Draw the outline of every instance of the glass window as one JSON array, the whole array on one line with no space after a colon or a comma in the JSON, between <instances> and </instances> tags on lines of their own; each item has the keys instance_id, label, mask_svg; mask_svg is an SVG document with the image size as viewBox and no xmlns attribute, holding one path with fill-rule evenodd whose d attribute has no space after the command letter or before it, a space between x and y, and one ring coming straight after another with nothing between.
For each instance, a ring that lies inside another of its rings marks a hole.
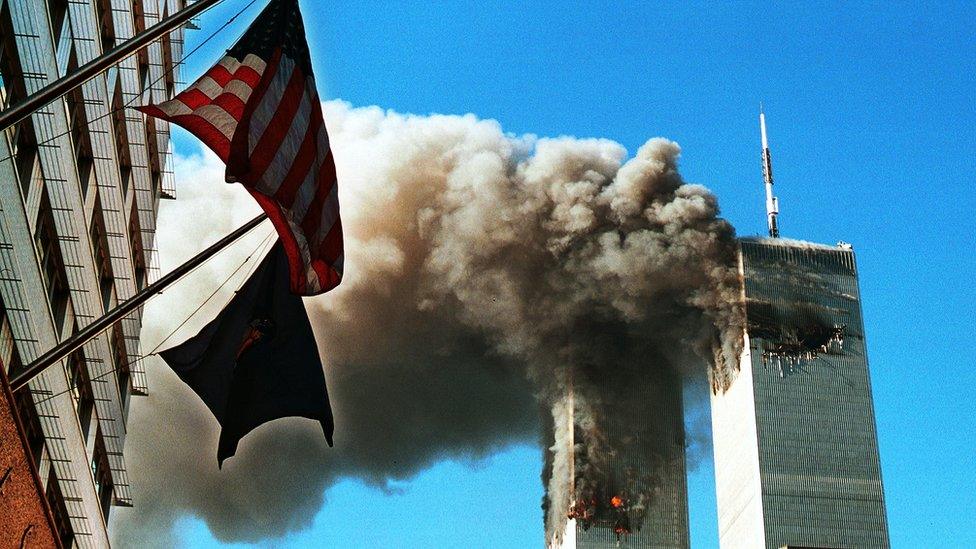
<instances>
[{"instance_id":1,"label":"glass window","mask_svg":"<svg viewBox=\"0 0 976 549\"><path fill-rule=\"evenodd\" d=\"M60 42L62 31L65 25L65 21L67 18L68 0L47 0L52 32L55 45Z\"/></svg>"},{"instance_id":2,"label":"glass window","mask_svg":"<svg viewBox=\"0 0 976 549\"><path fill-rule=\"evenodd\" d=\"M138 71L140 88L139 88L141 93L146 91L149 87L149 78L150 72L148 59L145 48L138 53Z\"/></svg>"},{"instance_id":3,"label":"glass window","mask_svg":"<svg viewBox=\"0 0 976 549\"><path fill-rule=\"evenodd\" d=\"M0 299L0 363L5 369L8 372L14 351L15 344L9 320L2 302Z\"/></svg>"},{"instance_id":4,"label":"glass window","mask_svg":"<svg viewBox=\"0 0 976 549\"><path fill-rule=\"evenodd\" d=\"M98 496L104 518L108 520L113 490L113 483L105 449L100 429L96 435L96 441L91 462L91 468L93 477L95 484L95 489Z\"/></svg>"},{"instance_id":5,"label":"glass window","mask_svg":"<svg viewBox=\"0 0 976 549\"><path fill-rule=\"evenodd\" d=\"M24 366L20 358L15 345L11 345L9 362L4 364L9 379L23 370Z\"/></svg>"},{"instance_id":6,"label":"glass window","mask_svg":"<svg viewBox=\"0 0 976 549\"><path fill-rule=\"evenodd\" d=\"M15 130L14 151L17 167L17 171L24 199L30 194L30 188L33 181L39 180L43 181L42 174L37 152L37 143L32 122L28 119L17 124Z\"/></svg>"},{"instance_id":7,"label":"glass window","mask_svg":"<svg viewBox=\"0 0 976 549\"><path fill-rule=\"evenodd\" d=\"M24 434L28 442L28 446L31 455L33 467L37 470L40 466L43 455L44 441L44 437L39 418L30 391L19 391L14 394L15 405L18 415L24 428Z\"/></svg>"},{"instance_id":8,"label":"glass window","mask_svg":"<svg viewBox=\"0 0 976 549\"><path fill-rule=\"evenodd\" d=\"M132 165L130 147L127 130L125 122L125 110L122 97L123 95L122 90L121 79L116 79L115 91L112 108L113 108L112 119L116 142L117 152L117 156L119 163L120 177L123 194L127 193L131 181L132 173Z\"/></svg>"},{"instance_id":9,"label":"glass window","mask_svg":"<svg viewBox=\"0 0 976 549\"><path fill-rule=\"evenodd\" d=\"M129 234L135 274L135 281L137 289L141 290L146 286L147 278L144 247L143 246L142 233L139 220L137 204L134 200L130 214Z\"/></svg>"},{"instance_id":10,"label":"glass window","mask_svg":"<svg viewBox=\"0 0 976 549\"><path fill-rule=\"evenodd\" d=\"M113 48L115 44L115 31L110 0L95 0L95 7L97 19L99 23L99 30L101 39L102 51L105 52Z\"/></svg>"},{"instance_id":11,"label":"glass window","mask_svg":"<svg viewBox=\"0 0 976 549\"><path fill-rule=\"evenodd\" d=\"M26 97L19 58L16 46L15 40L11 39L0 40L0 108L4 108ZM0 36L8 37L13 35L12 21L10 17L9 6L7 2L0 2Z\"/></svg>"},{"instance_id":12,"label":"glass window","mask_svg":"<svg viewBox=\"0 0 976 549\"><path fill-rule=\"evenodd\" d=\"M46 485L45 492L54 520L58 535L60 539L62 547L68 548L72 546L74 535L66 505L65 500L55 473L55 469L51 468Z\"/></svg>"},{"instance_id":13,"label":"glass window","mask_svg":"<svg viewBox=\"0 0 976 549\"><path fill-rule=\"evenodd\" d=\"M54 225L53 215L47 195L43 193L34 235L35 244L40 262L41 270L58 333L62 333L69 299L69 293L65 278L59 244Z\"/></svg>"},{"instance_id":14,"label":"glass window","mask_svg":"<svg viewBox=\"0 0 976 549\"><path fill-rule=\"evenodd\" d=\"M129 214L129 243L132 247L132 262L135 267L136 287L140 290L146 287L146 253L142 243L142 230L139 224L139 209L134 201L132 201L132 210Z\"/></svg>"},{"instance_id":15,"label":"glass window","mask_svg":"<svg viewBox=\"0 0 976 549\"><path fill-rule=\"evenodd\" d=\"M88 121L82 87L78 87L65 95L66 106L70 132L72 137L81 188L83 196L87 194L93 170L94 160L88 126ZM78 67L76 54L72 49L68 65L68 73L72 72Z\"/></svg>"},{"instance_id":16,"label":"glass window","mask_svg":"<svg viewBox=\"0 0 976 549\"><path fill-rule=\"evenodd\" d=\"M94 400L85 362L84 355L79 351L70 356L67 364L70 388L72 397L75 403L77 413L83 436L87 441L93 410Z\"/></svg>"},{"instance_id":17,"label":"glass window","mask_svg":"<svg viewBox=\"0 0 976 549\"><path fill-rule=\"evenodd\" d=\"M100 294L105 312L114 307L115 295L114 280L106 232L103 224L104 220L100 203L96 201L90 232L90 236L96 274L99 281Z\"/></svg>"},{"instance_id":18,"label":"glass window","mask_svg":"<svg viewBox=\"0 0 976 549\"><path fill-rule=\"evenodd\" d=\"M128 399L131 392L131 375L129 365L129 360L125 344L124 334L121 324L117 324L113 327L112 334L112 340L116 372L120 399L123 409L127 409Z\"/></svg>"}]
</instances>

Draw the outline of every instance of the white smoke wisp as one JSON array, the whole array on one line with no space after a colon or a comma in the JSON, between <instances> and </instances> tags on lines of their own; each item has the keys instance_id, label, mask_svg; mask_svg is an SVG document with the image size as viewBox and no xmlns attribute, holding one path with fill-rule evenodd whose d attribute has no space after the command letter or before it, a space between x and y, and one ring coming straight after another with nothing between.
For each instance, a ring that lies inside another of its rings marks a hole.
<instances>
[{"instance_id":1,"label":"white smoke wisp","mask_svg":"<svg viewBox=\"0 0 976 549\"><path fill-rule=\"evenodd\" d=\"M330 450L303 420L280 420L245 438L237 455L218 472L214 461L216 426L197 399L159 363L149 364L152 397L135 401L128 453L136 505L145 520L119 519L118 540L163 539L174 518L188 514L203 518L220 540L256 540L306 527L323 500L323 491L339 477L356 477L382 486L390 480L408 478L443 457L480 457L539 434L536 400L559 416L568 376L574 378L577 443L585 486L587 465L599 483L601 453L610 445L595 426L612 407L599 396L606 387L639 385L666 398L676 390L672 379L709 370L716 389L730 381L739 357L735 342L742 331L733 228L718 216L717 199L702 186L686 184L677 172L678 145L662 139L651 139L630 160L621 145L602 139L512 137L495 122L468 116L410 116L333 101L323 104L339 175L346 252L344 281L334 292L306 301L322 352L336 421L335 448ZM549 482L547 536L565 524L570 487ZM173 242L201 244L186 221L177 222L163 210L161 248L165 258ZM184 175L179 192L207 202L222 178ZM212 289L213 278L173 292L171 302L193 303ZM163 333L177 321L155 309L147 311L145 334ZM194 223L226 225L226 201L209 200L213 214L194 216ZM667 438L669 427L651 425L642 434ZM568 464L575 456L557 455L553 463ZM569 424L557 428L556 437L568 437ZM171 210L183 212L179 199Z\"/></svg>"}]
</instances>

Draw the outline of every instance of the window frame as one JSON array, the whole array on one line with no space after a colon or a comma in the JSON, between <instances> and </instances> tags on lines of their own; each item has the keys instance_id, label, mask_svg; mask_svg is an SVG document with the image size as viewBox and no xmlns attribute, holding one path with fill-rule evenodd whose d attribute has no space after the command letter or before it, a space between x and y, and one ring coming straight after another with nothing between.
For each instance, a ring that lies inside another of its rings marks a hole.
<instances>
[{"instance_id":1,"label":"window frame","mask_svg":"<svg viewBox=\"0 0 976 549\"><path fill-rule=\"evenodd\" d=\"M55 46L56 47L60 42L65 25L69 18L68 10L69 0L46 0L45 4L47 9L47 13L51 27L51 31Z\"/></svg>"},{"instance_id":2,"label":"window frame","mask_svg":"<svg viewBox=\"0 0 976 549\"><path fill-rule=\"evenodd\" d=\"M96 200L89 231L92 249L93 263L99 286L99 294L105 313L110 310L113 299L116 295L113 270L110 251L107 238L107 231L104 225L104 219L100 202Z\"/></svg>"},{"instance_id":3,"label":"window frame","mask_svg":"<svg viewBox=\"0 0 976 549\"><path fill-rule=\"evenodd\" d=\"M60 483L57 477L55 468L51 467L45 489L45 495L53 516L57 532L61 542L62 547L72 547L75 535L71 525L68 511L65 503L65 499L60 487Z\"/></svg>"},{"instance_id":4,"label":"window frame","mask_svg":"<svg viewBox=\"0 0 976 549\"><path fill-rule=\"evenodd\" d=\"M90 466L93 477L95 490L103 515L104 520L108 522L114 489L114 485L110 468L108 461L107 453L100 427L96 432L96 437L91 459Z\"/></svg>"},{"instance_id":5,"label":"window frame","mask_svg":"<svg viewBox=\"0 0 976 549\"><path fill-rule=\"evenodd\" d=\"M75 410L81 427L83 438L87 443L94 410L94 396L86 365L86 360L82 351L77 351L68 357L66 363L69 387L69 391L75 403Z\"/></svg>"},{"instance_id":6,"label":"window frame","mask_svg":"<svg viewBox=\"0 0 976 549\"><path fill-rule=\"evenodd\" d=\"M63 333L70 297L70 290L67 282L63 259L61 255L60 244L56 230L51 205L47 193L43 193L38 211L38 216L33 237L42 278L57 331L59 335Z\"/></svg>"},{"instance_id":7,"label":"window frame","mask_svg":"<svg viewBox=\"0 0 976 549\"><path fill-rule=\"evenodd\" d=\"M89 121L83 91L83 86L79 86L63 96L72 144L83 200L87 196L94 172L94 153L89 130ZM72 48L68 64L68 74L78 68L76 51Z\"/></svg>"}]
</instances>

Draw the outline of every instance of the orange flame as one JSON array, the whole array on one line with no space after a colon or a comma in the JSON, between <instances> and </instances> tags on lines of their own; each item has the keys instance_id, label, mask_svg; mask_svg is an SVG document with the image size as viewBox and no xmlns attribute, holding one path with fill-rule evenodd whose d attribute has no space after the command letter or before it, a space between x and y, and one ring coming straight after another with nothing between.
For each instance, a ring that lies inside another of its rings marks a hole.
<instances>
[{"instance_id":1,"label":"orange flame","mask_svg":"<svg viewBox=\"0 0 976 549\"><path fill-rule=\"evenodd\" d=\"M623 501L621 497L617 496L613 496L610 501L611 505L615 508L619 508L623 505Z\"/></svg>"}]
</instances>

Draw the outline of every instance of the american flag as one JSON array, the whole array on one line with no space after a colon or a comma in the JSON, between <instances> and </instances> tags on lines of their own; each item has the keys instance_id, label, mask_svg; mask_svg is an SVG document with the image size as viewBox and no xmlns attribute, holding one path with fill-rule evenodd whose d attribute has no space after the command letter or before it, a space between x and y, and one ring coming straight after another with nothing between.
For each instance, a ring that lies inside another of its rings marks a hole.
<instances>
[{"instance_id":1,"label":"american flag","mask_svg":"<svg viewBox=\"0 0 976 549\"><path fill-rule=\"evenodd\" d=\"M139 107L146 114L178 124L194 134L213 150L226 164L225 181L241 183L268 214L279 234L289 260L291 291L300 295L315 295L332 289L340 282L343 263L343 243L338 201L336 170L313 76L309 51L297 0L272 0L241 38L217 64L186 90L164 103Z\"/></svg>"}]
</instances>

